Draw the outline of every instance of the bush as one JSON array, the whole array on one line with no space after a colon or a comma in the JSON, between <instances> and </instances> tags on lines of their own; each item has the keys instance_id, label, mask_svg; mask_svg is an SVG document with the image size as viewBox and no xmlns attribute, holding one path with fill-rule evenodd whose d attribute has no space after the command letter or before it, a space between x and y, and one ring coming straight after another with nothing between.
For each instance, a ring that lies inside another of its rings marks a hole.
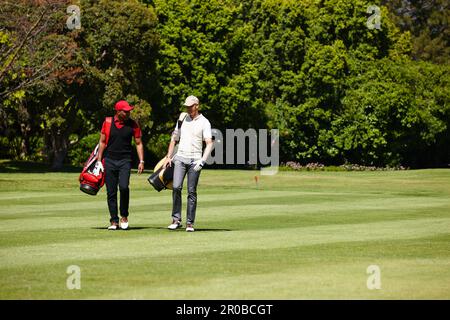
<instances>
[{"instance_id":1,"label":"bush","mask_svg":"<svg viewBox=\"0 0 450 320\"><path fill-rule=\"evenodd\" d=\"M72 165L83 165L86 161L92 152L99 141L100 136L99 132L94 134L91 134L84 137L73 145L68 152L68 156Z\"/></svg>"},{"instance_id":2,"label":"bush","mask_svg":"<svg viewBox=\"0 0 450 320\"><path fill-rule=\"evenodd\" d=\"M149 141L145 147L147 147L145 149L151 154L150 159L150 163L155 162L155 163L159 161L160 159L166 155L168 146L170 142L171 135L169 134L154 134L156 135L152 135Z\"/></svg>"}]
</instances>

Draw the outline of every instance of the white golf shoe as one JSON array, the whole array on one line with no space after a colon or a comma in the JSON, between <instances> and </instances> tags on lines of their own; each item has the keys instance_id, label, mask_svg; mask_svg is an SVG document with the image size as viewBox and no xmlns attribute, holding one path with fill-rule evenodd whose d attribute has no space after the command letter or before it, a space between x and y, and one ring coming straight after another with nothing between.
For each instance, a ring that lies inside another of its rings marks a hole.
<instances>
[{"instance_id":1,"label":"white golf shoe","mask_svg":"<svg viewBox=\"0 0 450 320\"><path fill-rule=\"evenodd\" d=\"M120 221L120 228L123 230L127 230L129 225L128 223L128 219L124 217L122 217Z\"/></svg>"},{"instance_id":2,"label":"white golf shoe","mask_svg":"<svg viewBox=\"0 0 450 320\"><path fill-rule=\"evenodd\" d=\"M187 224L186 231L189 232L194 232L194 229L192 224Z\"/></svg>"},{"instance_id":3,"label":"white golf shoe","mask_svg":"<svg viewBox=\"0 0 450 320\"><path fill-rule=\"evenodd\" d=\"M182 226L181 222L177 220L173 220L172 225L171 223L168 227L169 230L175 230L182 227Z\"/></svg>"},{"instance_id":4,"label":"white golf shoe","mask_svg":"<svg viewBox=\"0 0 450 320\"><path fill-rule=\"evenodd\" d=\"M118 228L118 224L116 222L112 222L111 225L106 229L111 230L117 230Z\"/></svg>"}]
</instances>

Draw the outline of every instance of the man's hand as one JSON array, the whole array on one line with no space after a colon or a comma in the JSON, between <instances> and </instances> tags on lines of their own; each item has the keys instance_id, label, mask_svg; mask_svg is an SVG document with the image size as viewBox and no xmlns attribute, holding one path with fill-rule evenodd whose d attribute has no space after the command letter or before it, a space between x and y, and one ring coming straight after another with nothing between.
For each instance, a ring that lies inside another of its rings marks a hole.
<instances>
[{"instance_id":1,"label":"man's hand","mask_svg":"<svg viewBox=\"0 0 450 320\"><path fill-rule=\"evenodd\" d=\"M144 170L144 162L140 162L138 166L138 174L140 175Z\"/></svg>"},{"instance_id":2,"label":"man's hand","mask_svg":"<svg viewBox=\"0 0 450 320\"><path fill-rule=\"evenodd\" d=\"M168 167L171 167L172 161L172 159L168 157L166 157L164 164L163 162L163 167L164 169Z\"/></svg>"},{"instance_id":3,"label":"man's hand","mask_svg":"<svg viewBox=\"0 0 450 320\"><path fill-rule=\"evenodd\" d=\"M206 162L201 159L198 160L194 162L195 164L194 170L198 172L199 171L202 169L205 163Z\"/></svg>"}]
</instances>

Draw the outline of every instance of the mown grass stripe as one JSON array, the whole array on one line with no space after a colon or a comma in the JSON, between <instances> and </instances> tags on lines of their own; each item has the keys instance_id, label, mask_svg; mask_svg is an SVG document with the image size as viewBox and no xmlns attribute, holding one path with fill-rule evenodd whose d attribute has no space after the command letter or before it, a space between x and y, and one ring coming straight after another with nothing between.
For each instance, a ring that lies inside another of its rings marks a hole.
<instances>
[{"instance_id":1,"label":"mown grass stripe","mask_svg":"<svg viewBox=\"0 0 450 320\"><path fill-rule=\"evenodd\" d=\"M411 239L433 235L450 233L450 218L420 219L345 225L346 224L284 229L283 234L276 230L250 230L215 233L213 240L209 233L198 232L194 238L191 234L180 231L155 234L155 236L145 235L138 237L127 237L126 232L115 238L111 232L105 240L76 241L69 243L56 243L48 245L26 246L18 248L0 248L0 268L25 265L33 265L45 263L53 263L66 260L77 261L82 261L86 259L98 259L111 257L113 248L119 248L126 240L128 249L115 252L122 257L134 258L163 255L182 254L188 248L193 253L226 250L259 249L295 247L302 245L322 244L338 242L367 241L382 239ZM178 241L182 241L183 246L173 246Z\"/></svg>"}]
</instances>

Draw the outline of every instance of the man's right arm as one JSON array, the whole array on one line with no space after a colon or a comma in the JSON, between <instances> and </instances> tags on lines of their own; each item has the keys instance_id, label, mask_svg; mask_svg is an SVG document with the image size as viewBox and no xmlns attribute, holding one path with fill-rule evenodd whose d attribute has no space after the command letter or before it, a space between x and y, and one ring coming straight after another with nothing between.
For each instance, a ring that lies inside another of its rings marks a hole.
<instances>
[{"instance_id":1,"label":"man's right arm","mask_svg":"<svg viewBox=\"0 0 450 320\"><path fill-rule=\"evenodd\" d=\"M173 152L176 144L177 143L175 139L172 138L169 145L168 150L168 151L165 157L164 168L168 166L171 166Z\"/></svg>"},{"instance_id":2,"label":"man's right arm","mask_svg":"<svg viewBox=\"0 0 450 320\"><path fill-rule=\"evenodd\" d=\"M176 124L174 131L173 131L171 136L171 140L169 144L168 151L165 157L165 161L163 165L164 168L168 167L166 166L171 166L172 158L175 146L177 142L180 138L180 131L178 127L178 124Z\"/></svg>"}]
</instances>

